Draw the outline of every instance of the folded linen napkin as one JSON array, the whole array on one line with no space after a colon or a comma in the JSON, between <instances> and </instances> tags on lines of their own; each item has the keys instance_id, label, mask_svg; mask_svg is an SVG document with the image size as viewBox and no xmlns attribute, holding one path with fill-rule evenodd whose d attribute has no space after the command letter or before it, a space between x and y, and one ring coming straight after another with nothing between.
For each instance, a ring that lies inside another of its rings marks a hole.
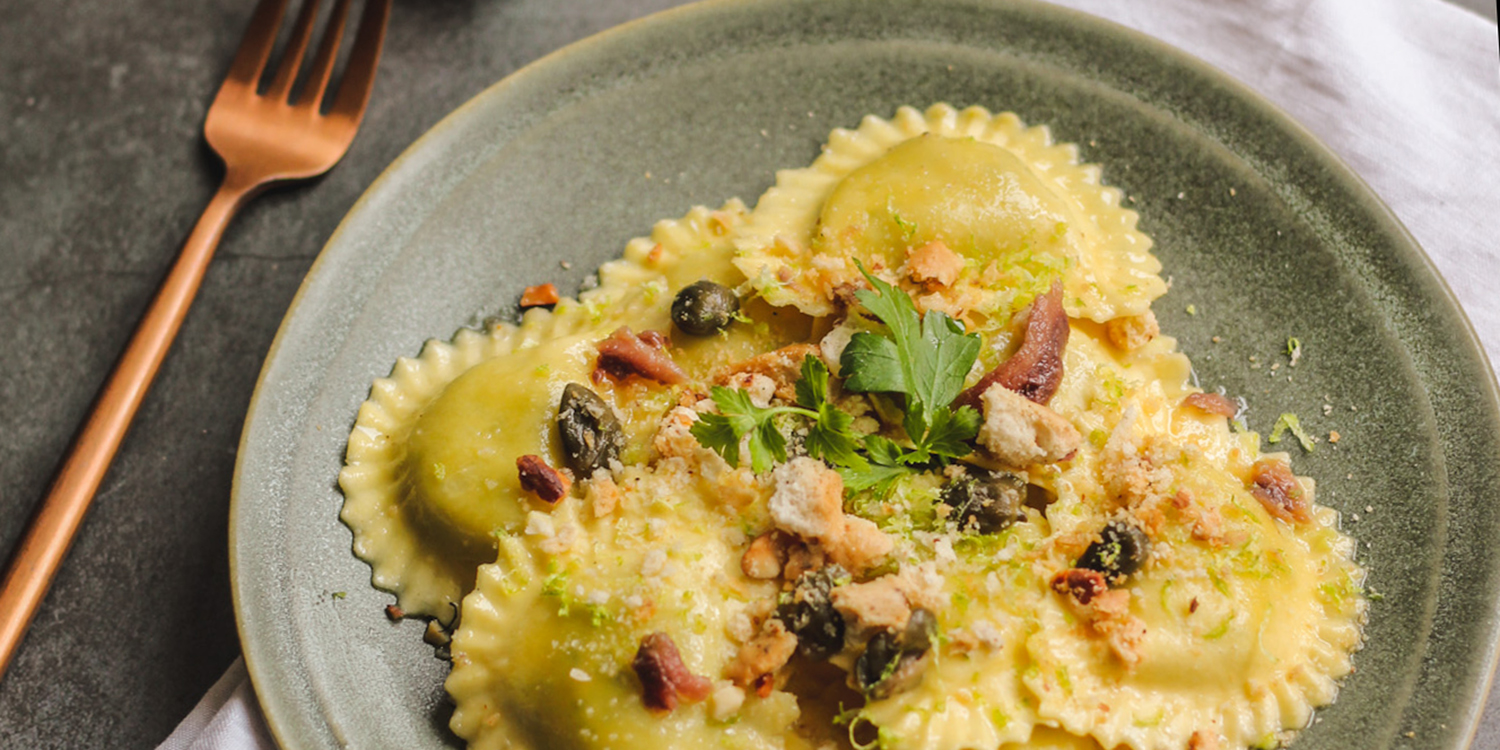
<instances>
[{"instance_id":1,"label":"folded linen napkin","mask_svg":"<svg viewBox=\"0 0 1500 750\"><path fill-rule=\"evenodd\" d=\"M1054 0L1155 36L1195 55L1251 86L1301 122L1367 181L1419 241L1452 288L1476 328L1492 362L1500 362L1500 295L1491 291L1500 281L1500 228L1495 205L1500 193L1500 72L1495 25L1471 13L1437 0ZM242 661L238 659L159 750L275 750ZM1493 701L1474 747L1500 746L1500 701Z\"/></svg>"},{"instance_id":2,"label":"folded linen napkin","mask_svg":"<svg viewBox=\"0 0 1500 750\"><path fill-rule=\"evenodd\" d=\"M262 716L243 658L236 660L200 701L190 714L160 746L158 750L274 750L276 746Z\"/></svg>"}]
</instances>

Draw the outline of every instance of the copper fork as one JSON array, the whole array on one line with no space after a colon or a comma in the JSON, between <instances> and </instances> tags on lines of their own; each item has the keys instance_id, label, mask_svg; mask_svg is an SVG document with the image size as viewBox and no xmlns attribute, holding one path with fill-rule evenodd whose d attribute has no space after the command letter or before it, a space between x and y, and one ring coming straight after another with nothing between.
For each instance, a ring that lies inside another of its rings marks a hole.
<instances>
[{"instance_id":1,"label":"copper fork","mask_svg":"<svg viewBox=\"0 0 1500 750\"><path fill-rule=\"evenodd\" d=\"M317 19L320 0L304 0L278 67L263 94L258 92L289 0L261 0L226 78L206 116L205 138L226 165L223 182L193 230L98 399L74 446L15 554L0 591L0 677L5 670L47 590L139 406L184 319L228 223L242 206L274 182L314 177L327 171L346 153L365 112L380 57L391 0L367 0L341 82L333 93L327 90L349 14L350 0L337 0L300 92L293 101L292 92Z\"/></svg>"}]
</instances>

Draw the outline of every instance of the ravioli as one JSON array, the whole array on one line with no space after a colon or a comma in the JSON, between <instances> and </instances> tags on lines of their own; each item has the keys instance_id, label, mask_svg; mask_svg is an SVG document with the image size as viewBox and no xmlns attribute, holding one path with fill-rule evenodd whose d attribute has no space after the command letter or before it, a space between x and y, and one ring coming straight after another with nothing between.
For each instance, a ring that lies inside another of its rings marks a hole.
<instances>
[{"instance_id":1,"label":"ravioli","mask_svg":"<svg viewBox=\"0 0 1500 750\"><path fill-rule=\"evenodd\" d=\"M811 744L786 731L799 717L797 701L789 694L752 702L731 714L712 718L725 696L657 717L643 706L628 665L642 635L656 631L671 633L690 669L700 673L719 673L733 650L729 632L755 599L776 594L771 583L744 579L739 569L741 508L721 499L728 491L759 495L759 488L734 486L739 477L727 469L709 479L681 460L622 471L615 487L617 507L602 518L582 503L568 503L549 515L550 521L502 541L499 561L480 568L478 589L465 601L462 625L455 637L454 670L446 685L456 704L452 727L475 748L655 747L810 748Z\"/></svg>"},{"instance_id":2,"label":"ravioli","mask_svg":"<svg viewBox=\"0 0 1500 750\"><path fill-rule=\"evenodd\" d=\"M1262 454L1257 434L1230 429L1234 403L1193 386L1190 362L1159 329L1149 307L1168 288L1135 216L1072 147L1010 115L938 105L836 131L811 167L783 172L750 212L736 201L661 224L600 270L598 288L509 325L433 343L375 384L353 432L341 481L356 550L407 613L435 618L452 631L452 730L474 748L837 747L939 750L1262 747L1287 741L1332 699L1361 642L1363 573L1333 511L1315 504L1313 480L1292 475L1288 454ZM619 426L619 454L599 469L572 471L578 447L562 442L559 400L567 387L585 387ZM605 368L603 341L623 328L652 332L681 378ZM703 279L733 290L742 308L695 336L676 328L673 308ZM959 370L921 369L910 358L924 346ZM525 471L555 475L556 495L542 493Z\"/></svg>"},{"instance_id":3,"label":"ravioli","mask_svg":"<svg viewBox=\"0 0 1500 750\"><path fill-rule=\"evenodd\" d=\"M992 539L961 541L944 570L944 592L953 604L943 628L971 645L940 665L916 690L867 706L861 714L890 731L889 748L984 748L1047 725L1093 739L1106 748L1160 749L1189 747L1196 733L1222 738L1225 747L1274 745L1310 721L1312 708L1334 700L1337 679L1351 670L1350 654L1359 644L1364 602L1355 594L1364 573L1351 561L1354 541L1337 532L1335 512L1320 507L1312 524L1279 523L1246 491L1247 475L1260 455L1254 433L1232 434L1223 417L1209 417L1181 402L1195 390L1188 381L1188 364L1168 337L1159 337L1143 350L1122 358L1089 324L1075 325L1069 342L1068 373L1052 404L1093 439L1065 467L1032 473L1028 480L1057 493L1045 514ZM1052 573L1069 566L1067 550L1106 519L1127 513L1160 526L1155 561L1131 583L1130 611L1145 627L1139 662L1128 668L1048 585ZM1154 466L1140 504L1126 512L1120 499L1121 464ZM1195 523L1210 514L1213 530Z\"/></svg>"},{"instance_id":4,"label":"ravioli","mask_svg":"<svg viewBox=\"0 0 1500 750\"><path fill-rule=\"evenodd\" d=\"M404 612L452 622L462 596L472 589L477 567L496 558L496 533L517 531L530 506L520 489L514 461L519 454L536 453L555 459L560 447L552 417L559 393L568 382L587 379L592 346L622 324L641 330L668 328L669 289L703 277L735 283L743 279L730 263L730 234L747 213L740 201L730 201L717 211L698 207L680 220L659 222L650 237L631 241L622 259L601 267L598 287L548 309L530 309L519 325L497 324L483 332L464 329L451 342L429 341L418 358L399 360L389 377L376 380L355 422L339 481L346 498L340 518L354 531L354 552L372 565L374 586L395 593ZM809 320L800 314L752 304L745 309L752 321L716 341L678 340L677 360L691 372L702 372L807 335ZM640 426L671 405L659 395L639 399L609 396L639 414L631 423Z\"/></svg>"},{"instance_id":5,"label":"ravioli","mask_svg":"<svg viewBox=\"0 0 1500 750\"><path fill-rule=\"evenodd\" d=\"M899 265L895 250L939 238L965 257L968 266L960 291L974 294L967 307L1005 322L1033 296L1061 276L1069 315L1101 322L1142 313L1166 290L1149 238L1136 229L1137 214L1119 207L1121 191L1101 184L1101 169L1078 163L1076 146L1053 143L1045 126L1027 128L1013 113L994 116L977 106L960 111L940 103L923 112L905 106L889 121L869 115L855 131L835 129L821 156L805 169L780 171L776 185L766 192L735 242L740 251L735 262L770 303L796 307L815 316L834 312L833 289L859 278L851 262L856 259ZM880 158L879 173L868 167Z\"/></svg>"}]
</instances>

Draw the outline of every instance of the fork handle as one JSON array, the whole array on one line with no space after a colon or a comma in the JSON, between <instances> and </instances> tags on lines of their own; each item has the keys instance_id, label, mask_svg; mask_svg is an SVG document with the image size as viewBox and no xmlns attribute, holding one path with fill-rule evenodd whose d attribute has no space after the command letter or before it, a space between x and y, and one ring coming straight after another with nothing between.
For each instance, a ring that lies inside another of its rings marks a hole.
<instances>
[{"instance_id":1,"label":"fork handle","mask_svg":"<svg viewBox=\"0 0 1500 750\"><path fill-rule=\"evenodd\" d=\"M227 224L258 188L231 171L204 211L107 382L63 466L12 559L0 592L0 678L7 668L29 624L44 597L109 466L188 311Z\"/></svg>"}]
</instances>

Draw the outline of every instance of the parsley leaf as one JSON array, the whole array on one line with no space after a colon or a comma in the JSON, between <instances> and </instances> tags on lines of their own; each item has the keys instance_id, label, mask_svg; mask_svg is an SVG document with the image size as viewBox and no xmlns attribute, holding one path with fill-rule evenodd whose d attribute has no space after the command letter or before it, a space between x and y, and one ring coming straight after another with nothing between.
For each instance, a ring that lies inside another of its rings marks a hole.
<instances>
[{"instance_id":1,"label":"parsley leaf","mask_svg":"<svg viewBox=\"0 0 1500 750\"><path fill-rule=\"evenodd\" d=\"M905 459L910 455L903 447L888 439L877 435L870 435L864 437L863 444L868 456L868 460L863 467L840 467L839 472L843 479L847 490L854 492L870 489L877 495L886 495L895 481L910 471Z\"/></svg>"},{"instance_id":2,"label":"parsley leaf","mask_svg":"<svg viewBox=\"0 0 1500 750\"><path fill-rule=\"evenodd\" d=\"M831 463L842 475L847 491L888 494L896 481L910 472L967 456L982 421L978 412L969 407L951 408L978 356L981 340L943 312L932 311L920 316L909 294L870 275L861 264L860 269L875 289L856 291L856 298L889 330L889 335L862 331L853 335L841 358L845 387L854 392L901 394L905 400L902 422L910 443L899 443L883 436L860 434L853 429L854 417L831 403L830 372L818 357L805 356L796 386L796 406L757 407L743 390L715 386L710 393L719 413L702 414L690 430L699 442L737 466L743 442L748 447L752 467L758 474L787 459L786 437L776 423L776 416L790 413L808 420L804 444L810 456Z\"/></svg>"},{"instance_id":3,"label":"parsley leaf","mask_svg":"<svg viewBox=\"0 0 1500 750\"><path fill-rule=\"evenodd\" d=\"M809 355L804 358L801 368L801 378L795 385L798 405L817 414L804 441L810 455L826 460L835 465L856 468L866 466L866 460L856 452L857 438L852 430L853 416L839 409L829 402L829 371L821 359Z\"/></svg>"},{"instance_id":4,"label":"parsley leaf","mask_svg":"<svg viewBox=\"0 0 1500 750\"><path fill-rule=\"evenodd\" d=\"M820 359L810 355L804 358L801 368L801 379L795 384L798 407L757 407L744 390L717 386L711 389L711 396L719 410L718 414L703 414L689 430L702 445L713 450L735 465L739 463L741 441L747 434L752 467L757 473L769 470L773 463L787 461L786 439L773 419L780 414L794 414L807 418L811 423L804 443L810 455L840 466L861 467L867 463L857 452L858 438L852 430L853 416L839 409L829 401L829 371Z\"/></svg>"},{"instance_id":5,"label":"parsley leaf","mask_svg":"<svg viewBox=\"0 0 1500 750\"><path fill-rule=\"evenodd\" d=\"M965 417L953 414L950 404L963 390L964 381L977 358L981 345L979 335L965 333L963 325L941 312L930 310L920 317L911 298L903 291L871 275L861 264L860 269L875 290L857 290L855 295L861 304L887 326L891 336L865 332L855 334L841 356L841 367L848 375L844 385L852 391L905 393L907 399L904 426L920 454L934 453L953 458L969 453L961 443L978 435L978 415L971 409Z\"/></svg>"},{"instance_id":6,"label":"parsley leaf","mask_svg":"<svg viewBox=\"0 0 1500 750\"><path fill-rule=\"evenodd\" d=\"M738 465L740 456L740 440L746 433L752 436L748 444L753 469L757 472L768 471L774 461L785 461L787 457L784 437L776 427L772 419L776 414L786 412L788 408L764 408L756 406L744 390L716 386L711 389L711 396L719 410L720 414L702 414L689 430L700 443L718 453L732 465Z\"/></svg>"},{"instance_id":7,"label":"parsley leaf","mask_svg":"<svg viewBox=\"0 0 1500 750\"><path fill-rule=\"evenodd\" d=\"M868 332L854 333L840 358L841 370L846 374L845 387L855 392L890 392L903 393L908 390L906 376L899 350L894 342L885 336Z\"/></svg>"},{"instance_id":8,"label":"parsley leaf","mask_svg":"<svg viewBox=\"0 0 1500 750\"><path fill-rule=\"evenodd\" d=\"M973 449L965 443L974 439L978 434L981 423L981 416L973 407L963 406L957 410L943 409L938 413L933 424L929 430L925 444L929 452L948 458L962 458L970 453Z\"/></svg>"}]
</instances>

